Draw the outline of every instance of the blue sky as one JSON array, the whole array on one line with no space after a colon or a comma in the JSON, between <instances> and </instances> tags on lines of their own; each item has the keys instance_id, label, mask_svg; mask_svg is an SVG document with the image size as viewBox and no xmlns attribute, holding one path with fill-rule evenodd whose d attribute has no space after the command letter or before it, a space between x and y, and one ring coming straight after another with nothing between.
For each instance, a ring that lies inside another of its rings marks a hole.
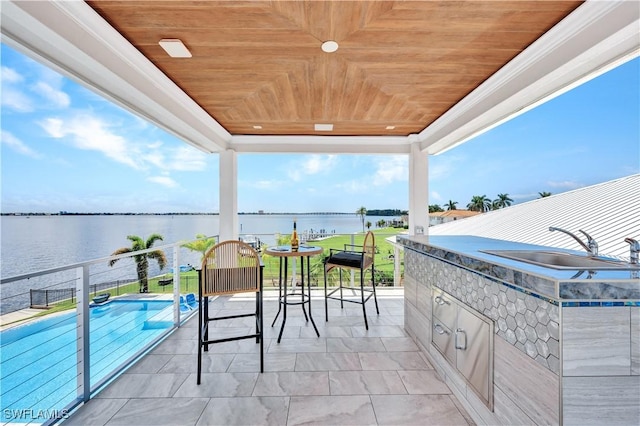
<instances>
[{"instance_id":1,"label":"blue sky","mask_svg":"<svg viewBox=\"0 0 640 426\"><path fill-rule=\"evenodd\" d=\"M205 154L10 48L1 45L1 212L12 212L218 212L218 156ZM485 195L493 200L500 193L507 193L517 203L537 198L540 191L558 193L640 172L640 59L635 59L461 146L429 159L429 203L442 205L451 200L458 202L458 208L464 208L474 195ZM320 155L238 155L239 184L238 207L240 212L325 211L353 212L363 205L366 209L408 208L408 164L406 156Z\"/></svg>"}]
</instances>

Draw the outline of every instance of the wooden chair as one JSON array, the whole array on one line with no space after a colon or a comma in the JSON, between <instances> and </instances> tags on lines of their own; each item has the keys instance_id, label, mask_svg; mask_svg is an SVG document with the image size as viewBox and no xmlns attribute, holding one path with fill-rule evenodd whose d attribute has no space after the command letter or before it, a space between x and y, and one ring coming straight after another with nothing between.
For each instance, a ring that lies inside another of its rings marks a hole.
<instances>
[{"instance_id":1,"label":"wooden chair","mask_svg":"<svg viewBox=\"0 0 640 426\"><path fill-rule=\"evenodd\" d=\"M368 331L368 324L365 303L373 296L376 308L376 313L379 315L375 284L375 269L374 265L375 247L375 238L373 232L369 231L366 235L362 246L346 245L343 250L330 249L329 257L325 260L324 275L325 309L326 322L328 319L328 299L340 300L341 304L341 308L344 308L344 302L357 303L362 305L365 323L365 327ZM360 271L360 289L343 285L342 274L342 269L355 270ZM335 268L339 268L339 280L338 287L328 293L327 286L327 274ZM344 288L360 292L360 300L345 298L343 292ZM364 284L364 279L366 271L370 271L372 287L371 289L365 289ZM339 292L339 296L334 296L335 292Z\"/></svg>"},{"instance_id":2,"label":"wooden chair","mask_svg":"<svg viewBox=\"0 0 640 426\"><path fill-rule=\"evenodd\" d=\"M208 345L218 343L253 338L260 344L260 372L264 371L263 353L264 349L263 326L263 306L262 302L263 294L263 265L257 251L249 245L240 241L231 240L218 243L206 252L199 273L199 340L197 374L197 384L201 383L202 350L208 351ZM231 295L245 292L253 292L256 296L255 311L224 316L209 317L209 297L221 295ZM214 321L225 320L255 316L255 333L209 340L209 323Z\"/></svg>"}]
</instances>

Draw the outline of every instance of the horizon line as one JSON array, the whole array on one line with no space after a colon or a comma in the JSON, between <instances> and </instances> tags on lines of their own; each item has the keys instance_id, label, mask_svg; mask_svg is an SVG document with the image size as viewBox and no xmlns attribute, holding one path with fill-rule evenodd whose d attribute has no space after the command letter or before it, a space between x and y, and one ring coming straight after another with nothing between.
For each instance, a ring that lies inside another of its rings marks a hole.
<instances>
[{"instance_id":1,"label":"horizon line","mask_svg":"<svg viewBox=\"0 0 640 426\"><path fill-rule=\"evenodd\" d=\"M70 216L93 215L219 215L219 212L166 212L162 213L142 212L1 212L0 216ZM358 215L354 212L238 212L238 215ZM386 216L395 216L407 214L402 212L398 214L390 214ZM372 209L373 212L377 212L390 209ZM377 215L381 217L386 215Z\"/></svg>"}]
</instances>

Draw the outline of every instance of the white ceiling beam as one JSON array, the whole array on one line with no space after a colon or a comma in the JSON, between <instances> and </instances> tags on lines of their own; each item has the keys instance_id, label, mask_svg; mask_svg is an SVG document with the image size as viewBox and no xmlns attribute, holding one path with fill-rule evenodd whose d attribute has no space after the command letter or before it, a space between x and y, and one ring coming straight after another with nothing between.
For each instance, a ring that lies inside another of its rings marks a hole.
<instances>
[{"instance_id":1,"label":"white ceiling beam","mask_svg":"<svg viewBox=\"0 0 640 426\"><path fill-rule=\"evenodd\" d=\"M463 143L621 64L638 56L640 51L640 5L636 0L600 1L591 0L586 2L540 38L437 120L419 134L421 149L430 154L438 154Z\"/></svg>"},{"instance_id":2,"label":"white ceiling beam","mask_svg":"<svg viewBox=\"0 0 640 426\"><path fill-rule=\"evenodd\" d=\"M324 154L408 154L410 150L410 142L411 138L402 136L395 137L391 136L360 136L356 137L346 136L312 136L308 135L294 136L263 136L242 135L233 137L230 145L237 153L298 153L309 154L313 153Z\"/></svg>"},{"instance_id":3,"label":"white ceiling beam","mask_svg":"<svg viewBox=\"0 0 640 426\"><path fill-rule=\"evenodd\" d=\"M90 7L83 1L2 1L0 8L2 41L12 47L68 77L133 113L143 118L205 152L217 152L225 149L232 136Z\"/></svg>"}]
</instances>

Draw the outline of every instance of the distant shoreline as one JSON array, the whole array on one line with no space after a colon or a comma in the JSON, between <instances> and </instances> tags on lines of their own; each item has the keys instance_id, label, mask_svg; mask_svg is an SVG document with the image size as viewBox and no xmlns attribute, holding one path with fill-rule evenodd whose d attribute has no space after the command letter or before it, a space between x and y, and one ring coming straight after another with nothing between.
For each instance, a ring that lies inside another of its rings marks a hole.
<instances>
[{"instance_id":1,"label":"distant shoreline","mask_svg":"<svg viewBox=\"0 0 640 426\"><path fill-rule=\"evenodd\" d=\"M15 213L0 213L0 216L16 216L20 217L27 216L136 216L145 215L150 216L197 215L204 215L219 216L219 213L191 213L179 212L157 213L118 213L114 212L90 213L75 213L69 212L47 213L31 213L17 212ZM277 212L273 213L263 212L239 212L238 215L259 215L263 216L270 215L357 215L353 212L309 212L305 213L295 212ZM385 214L379 210L367 211L367 216L399 216L403 213L389 213Z\"/></svg>"}]
</instances>

